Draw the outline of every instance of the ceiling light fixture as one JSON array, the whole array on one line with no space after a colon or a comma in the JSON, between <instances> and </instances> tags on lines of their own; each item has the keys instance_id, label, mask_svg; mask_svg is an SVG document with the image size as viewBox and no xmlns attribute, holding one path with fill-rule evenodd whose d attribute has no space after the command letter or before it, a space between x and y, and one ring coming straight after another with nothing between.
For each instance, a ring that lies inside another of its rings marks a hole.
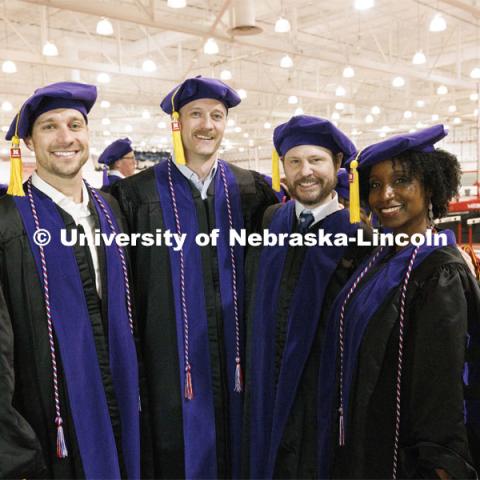
<instances>
[{"instance_id":1,"label":"ceiling light fixture","mask_svg":"<svg viewBox=\"0 0 480 480\"><path fill-rule=\"evenodd\" d=\"M232 78L232 74L230 70L224 69L226 70L222 70L220 74L220 79L224 81L231 80Z\"/></svg>"},{"instance_id":2,"label":"ceiling light fixture","mask_svg":"<svg viewBox=\"0 0 480 480\"><path fill-rule=\"evenodd\" d=\"M96 29L96 33L100 35L107 36L109 36L113 34L113 27L111 23L107 18L103 17L102 18L97 24Z\"/></svg>"},{"instance_id":3,"label":"ceiling light fixture","mask_svg":"<svg viewBox=\"0 0 480 480\"><path fill-rule=\"evenodd\" d=\"M425 107L425 101L420 99L416 101L416 105L418 108L422 108Z\"/></svg>"},{"instance_id":4,"label":"ceiling light fixture","mask_svg":"<svg viewBox=\"0 0 480 480\"><path fill-rule=\"evenodd\" d=\"M365 118L365 122L368 124L369 124L373 123L374 119L374 118L371 114L367 114Z\"/></svg>"},{"instance_id":5,"label":"ceiling light fixture","mask_svg":"<svg viewBox=\"0 0 480 480\"><path fill-rule=\"evenodd\" d=\"M274 31L277 33L286 33L290 31L291 30L291 26L289 20L281 16L277 19L277 20L275 24Z\"/></svg>"},{"instance_id":6,"label":"ceiling light fixture","mask_svg":"<svg viewBox=\"0 0 480 480\"><path fill-rule=\"evenodd\" d=\"M382 112L381 111L380 107L376 106L373 106L371 109L371 113L374 115L378 115Z\"/></svg>"},{"instance_id":7,"label":"ceiling light fixture","mask_svg":"<svg viewBox=\"0 0 480 480\"><path fill-rule=\"evenodd\" d=\"M171 8L185 8L187 5L186 0L168 0L167 2L167 6Z\"/></svg>"},{"instance_id":8,"label":"ceiling light fixture","mask_svg":"<svg viewBox=\"0 0 480 480\"><path fill-rule=\"evenodd\" d=\"M352 66L347 66L343 69L343 73L342 74L344 78L353 78L355 75L355 71Z\"/></svg>"},{"instance_id":9,"label":"ceiling light fixture","mask_svg":"<svg viewBox=\"0 0 480 480\"><path fill-rule=\"evenodd\" d=\"M430 23L429 27L429 31L437 33L446 30L447 26L446 20L444 18L440 13L437 13L433 18Z\"/></svg>"},{"instance_id":10,"label":"ceiling light fixture","mask_svg":"<svg viewBox=\"0 0 480 480\"><path fill-rule=\"evenodd\" d=\"M480 67L474 67L470 73L470 77L473 79L480 79Z\"/></svg>"},{"instance_id":11,"label":"ceiling light fixture","mask_svg":"<svg viewBox=\"0 0 480 480\"><path fill-rule=\"evenodd\" d=\"M100 107L105 109L109 108L111 104L110 103L110 102L106 100L102 100L100 104Z\"/></svg>"},{"instance_id":12,"label":"ceiling light fixture","mask_svg":"<svg viewBox=\"0 0 480 480\"><path fill-rule=\"evenodd\" d=\"M16 73L17 72L17 68L16 65L13 61L9 60L5 60L2 64L2 72L10 74L12 73Z\"/></svg>"},{"instance_id":13,"label":"ceiling light fixture","mask_svg":"<svg viewBox=\"0 0 480 480\"><path fill-rule=\"evenodd\" d=\"M291 104L298 104L298 97L294 95L292 95L288 97L288 103Z\"/></svg>"},{"instance_id":14,"label":"ceiling light fixture","mask_svg":"<svg viewBox=\"0 0 480 480\"><path fill-rule=\"evenodd\" d=\"M412 118L412 114L413 115L411 111L407 110L408 111L405 111L403 115L405 119L409 119Z\"/></svg>"},{"instance_id":15,"label":"ceiling light fixture","mask_svg":"<svg viewBox=\"0 0 480 480\"><path fill-rule=\"evenodd\" d=\"M422 50L418 50L414 55L412 59L412 63L415 65L419 65L427 63L426 62L426 57Z\"/></svg>"},{"instance_id":16,"label":"ceiling light fixture","mask_svg":"<svg viewBox=\"0 0 480 480\"><path fill-rule=\"evenodd\" d=\"M405 81L403 77L399 76L396 76L392 81L392 86L396 88L400 88L404 86L405 86Z\"/></svg>"},{"instance_id":17,"label":"ceiling light fixture","mask_svg":"<svg viewBox=\"0 0 480 480\"><path fill-rule=\"evenodd\" d=\"M304 113L304 112L303 108L299 107L297 107L294 112L295 117L296 116L303 115Z\"/></svg>"},{"instance_id":18,"label":"ceiling light fixture","mask_svg":"<svg viewBox=\"0 0 480 480\"><path fill-rule=\"evenodd\" d=\"M106 73L100 73L97 75L97 79L98 83L100 83L104 84L109 83L111 79L109 75Z\"/></svg>"},{"instance_id":19,"label":"ceiling light fixture","mask_svg":"<svg viewBox=\"0 0 480 480\"><path fill-rule=\"evenodd\" d=\"M450 105L448 108L448 112L451 113L455 113L457 109L458 108L454 105Z\"/></svg>"},{"instance_id":20,"label":"ceiling light fixture","mask_svg":"<svg viewBox=\"0 0 480 480\"><path fill-rule=\"evenodd\" d=\"M445 85L441 85L437 88L436 93L439 95L446 95L448 93L448 89Z\"/></svg>"},{"instance_id":21,"label":"ceiling light fixture","mask_svg":"<svg viewBox=\"0 0 480 480\"><path fill-rule=\"evenodd\" d=\"M344 110L345 106L344 103L340 102L337 102L335 105L335 109L340 110L340 111Z\"/></svg>"},{"instance_id":22,"label":"ceiling light fixture","mask_svg":"<svg viewBox=\"0 0 480 480\"><path fill-rule=\"evenodd\" d=\"M46 41L42 49L42 54L45 56L58 56L58 49L56 45L52 42Z\"/></svg>"},{"instance_id":23,"label":"ceiling light fixture","mask_svg":"<svg viewBox=\"0 0 480 480\"><path fill-rule=\"evenodd\" d=\"M354 8L358 10L366 10L371 8L374 7L375 3L375 1L373 0L355 0L354 4Z\"/></svg>"},{"instance_id":24,"label":"ceiling light fixture","mask_svg":"<svg viewBox=\"0 0 480 480\"><path fill-rule=\"evenodd\" d=\"M217 43L215 39L213 38L208 38L204 46L204 53L208 55L215 55L219 53L219 48Z\"/></svg>"},{"instance_id":25,"label":"ceiling light fixture","mask_svg":"<svg viewBox=\"0 0 480 480\"><path fill-rule=\"evenodd\" d=\"M283 68L287 69L293 67L293 63L294 65L292 58L288 55L286 55L282 57L280 63L280 67Z\"/></svg>"},{"instance_id":26,"label":"ceiling light fixture","mask_svg":"<svg viewBox=\"0 0 480 480\"><path fill-rule=\"evenodd\" d=\"M240 90L237 90L237 93L242 100L247 98L247 94L246 90L242 89L238 89Z\"/></svg>"},{"instance_id":27,"label":"ceiling light fixture","mask_svg":"<svg viewBox=\"0 0 480 480\"><path fill-rule=\"evenodd\" d=\"M144 60L142 64L142 70L148 73L152 73L152 72L156 71L157 67L155 62L151 59L148 58Z\"/></svg>"},{"instance_id":28,"label":"ceiling light fixture","mask_svg":"<svg viewBox=\"0 0 480 480\"><path fill-rule=\"evenodd\" d=\"M344 87L340 85L337 87L335 91L336 96L344 96L346 95L346 91Z\"/></svg>"},{"instance_id":29,"label":"ceiling light fixture","mask_svg":"<svg viewBox=\"0 0 480 480\"><path fill-rule=\"evenodd\" d=\"M8 101L3 101L1 105L1 109L6 112L8 112L12 111L13 107L11 103Z\"/></svg>"},{"instance_id":30,"label":"ceiling light fixture","mask_svg":"<svg viewBox=\"0 0 480 480\"><path fill-rule=\"evenodd\" d=\"M264 125L264 129L270 129L271 127L271 123L269 122L265 122Z\"/></svg>"},{"instance_id":31,"label":"ceiling light fixture","mask_svg":"<svg viewBox=\"0 0 480 480\"><path fill-rule=\"evenodd\" d=\"M431 118L433 122L434 121L438 121L439 119L439 115L437 114L432 114Z\"/></svg>"}]
</instances>

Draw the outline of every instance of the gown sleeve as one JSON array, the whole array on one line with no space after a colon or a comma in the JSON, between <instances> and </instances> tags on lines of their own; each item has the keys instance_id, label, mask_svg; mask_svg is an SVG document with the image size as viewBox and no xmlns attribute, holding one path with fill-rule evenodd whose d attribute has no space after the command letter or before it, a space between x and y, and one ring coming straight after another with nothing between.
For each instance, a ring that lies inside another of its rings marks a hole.
<instances>
[{"instance_id":1,"label":"gown sleeve","mask_svg":"<svg viewBox=\"0 0 480 480\"><path fill-rule=\"evenodd\" d=\"M411 333L407 333L406 379L405 398L402 398L403 432L401 459L405 472L409 478L439 478L435 472L439 469L444 470L450 478L476 478L471 452L478 450L478 434L470 434L469 416L473 412L464 401L467 389L471 387L479 389L476 385L465 386L474 378L468 379L468 358L471 354L472 344L469 340L474 329L478 329L480 308L480 292L478 286L465 265L455 263L442 266L421 284L409 309L409 326ZM408 402L407 408L403 407L403 402Z\"/></svg>"},{"instance_id":2,"label":"gown sleeve","mask_svg":"<svg viewBox=\"0 0 480 480\"><path fill-rule=\"evenodd\" d=\"M2 291L0 288L0 478L28 478L41 476L46 468L40 443L35 433L29 424L14 407L13 401L15 386L14 359L14 338L12 326ZM38 399L31 399L32 402Z\"/></svg>"}]
</instances>

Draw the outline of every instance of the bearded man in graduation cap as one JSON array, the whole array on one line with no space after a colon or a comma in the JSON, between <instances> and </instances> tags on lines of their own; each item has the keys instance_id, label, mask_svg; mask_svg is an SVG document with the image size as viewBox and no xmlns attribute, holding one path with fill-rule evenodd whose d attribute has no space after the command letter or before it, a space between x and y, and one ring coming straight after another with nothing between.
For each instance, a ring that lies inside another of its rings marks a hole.
<instances>
[{"instance_id":1,"label":"bearded man in graduation cap","mask_svg":"<svg viewBox=\"0 0 480 480\"><path fill-rule=\"evenodd\" d=\"M250 478L317 478L316 419L319 361L326 313L337 293L366 253L366 249L353 244L338 246L300 246L264 247L249 251L247 264L249 275L247 279L252 295L248 318L246 414L245 433L245 456L243 464L243 476ZM275 162L281 157L289 191L294 199L285 204L269 207L265 214L264 225L271 233L284 234L318 235L319 230L332 235L339 233L353 237L360 228L365 230L364 235L367 239L370 234L363 224L351 225L348 211L340 205L336 191L338 172L341 165L356 155L356 148L346 135L327 119L303 115L294 117L275 129L273 139L275 150L273 157Z\"/></svg>"},{"instance_id":2,"label":"bearded man in graduation cap","mask_svg":"<svg viewBox=\"0 0 480 480\"><path fill-rule=\"evenodd\" d=\"M5 138L12 141L12 168L8 194L0 199L0 339L0 478L140 478L139 380L125 251L118 246L67 246L62 243L61 230L65 230L69 239L73 233L84 233L91 239L94 228L106 234L120 232L120 212L113 198L94 189L83 179L81 169L89 158L89 145L87 116L97 97L96 86L63 81L39 89L22 105ZM20 139L36 154L36 170L22 187Z\"/></svg>"},{"instance_id":3,"label":"bearded man in graduation cap","mask_svg":"<svg viewBox=\"0 0 480 480\"><path fill-rule=\"evenodd\" d=\"M198 77L188 79L173 89L161 103L161 108L172 117L174 158L116 184L111 189L126 214L131 232L148 233L167 230L179 234L185 234L185 244L179 251L163 246L149 247L137 246L132 249L132 256L140 330L152 411L152 426L155 456L155 478L213 478L238 477L240 460L240 434L243 398L244 339L244 247L229 245L229 231L245 229L249 232L258 228L265 209L277 199L260 174L234 166L218 158L218 152L224 133L229 109L241 103L238 94L223 82L208 78ZM214 228L219 230L217 246L199 247L194 240L198 233L210 234Z\"/></svg>"}]
</instances>

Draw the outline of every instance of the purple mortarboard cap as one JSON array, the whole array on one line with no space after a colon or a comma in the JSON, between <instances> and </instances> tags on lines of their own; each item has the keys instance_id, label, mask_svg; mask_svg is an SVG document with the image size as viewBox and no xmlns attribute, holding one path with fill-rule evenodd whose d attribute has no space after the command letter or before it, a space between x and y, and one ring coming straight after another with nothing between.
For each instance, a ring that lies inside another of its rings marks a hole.
<instances>
[{"instance_id":1,"label":"purple mortarboard cap","mask_svg":"<svg viewBox=\"0 0 480 480\"><path fill-rule=\"evenodd\" d=\"M14 118L6 135L6 140L11 140L17 131L18 138L24 138L30 135L34 122L41 114L54 109L61 108L69 108L77 110L87 119L87 114L95 103L97 96L97 86L75 82L59 82L37 89L32 96L25 101L20 111ZM17 128L17 118L19 114L20 116Z\"/></svg>"},{"instance_id":2,"label":"purple mortarboard cap","mask_svg":"<svg viewBox=\"0 0 480 480\"><path fill-rule=\"evenodd\" d=\"M107 165L109 166L133 150L131 145L131 141L128 137L123 139L119 139L115 141L107 147L102 153L98 159L98 163Z\"/></svg>"},{"instance_id":3,"label":"purple mortarboard cap","mask_svg":"<svg viewBox=\"0 0 480 480\"><path fill-rule=\"evenodd\" d=\"M356 148L349 138L332 123L328 120L312 116L302 115L292 117L289 121L276 127L273 136L273 143L278 154L282 157L293 147L301 145L314 145L329 149L334 154L342 152L344 155L343 162L347 161L356 154Z\"/></svg>"},{"instance_id":4,"label":"purple mortarboard cap","mask_svg":"<svg viewBox=\"0 0 480 480\"><path fill-rule=\"evenodd\" d=\"M335 189L340 197L349 200L350 195L349 194L349 175L348 171L344 168L340 168L337 174L337 184Z\"/></svg>"},{"instance_id":5,"label":"purple mortarboard cap","mask_svg":"<svg viewBox=\"0 0 480 480\"><path fill-rule=\"evenodd\" d=\"M177 111L185 105L195 100L206 98L214 99L223 103L227 109L234 107L239 104L241 100L236 91L221 81L215 79L198 76L197 77L188 79L174 88L162 101L160 105L164 112L171 115L173 111L172 106L172 98L174 95L174 103L175 111Z\"/></svg>"},{"instance_id":6,"label":"purple mortarboard cap","mask_svg":"<svg viewBox=\"0 0 480 480\"><path fill-rule=\"evenodd\" d=\"M442 124L434 126L411 133L396 135L385 140L369 146L362 150L358 159L359 166L358 167L359 172L368 167L370 167L385 160L394 158L407 151L422 152L435 152L434 144L447 136L448 132Z\"/></svg>"}]
</instances>

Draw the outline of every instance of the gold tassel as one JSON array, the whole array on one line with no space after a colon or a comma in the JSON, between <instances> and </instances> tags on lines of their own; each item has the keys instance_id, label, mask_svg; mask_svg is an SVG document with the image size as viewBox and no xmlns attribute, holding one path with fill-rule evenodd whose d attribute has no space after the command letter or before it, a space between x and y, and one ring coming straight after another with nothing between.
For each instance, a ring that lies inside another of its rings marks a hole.
<instances>
[{"instance_id":1,"label":"gold tassel","mask_svg":"<svg viewBox=\"0 0 480 480\"><path fill-rule=\"evenodd\" d=\"M349 180L350 184L350 200L349 204L350 214L350 223L360 223L360 200L359 183L358 164L359 152L354 160L350 163L350 176Z\"/></svg>"},{"instance_id":2,"label":"gold tassel","mask_svg":"<svg viewBox=\"0 0 480 480\"><path fill-rule=\"evenodd\" d=\"M272 189L277 192L280 192L280 172L279 163L280 161L279 156L275 148L272 151Z\"/></svg>"},{"instance_id":3,"label":"gold tassel","mask_svg":"<svg viewBox=\"0 0 480 480\"><path fill-rule=\"evenodd\" d=\"M10 163L11 169L10 180L7 192L7 194L15 196L25 196L23 188L23 173L21 153L20 144L20 138L15 134L12 138L10 153Z\"/></svg>"},{"instance_id":4,"label":"gold tassel","mask_svg":"<svg viewBox=\"0 0 480 480\"><path fill-rule=\"evenodd\" d=\"M172 118L171 123L172 135L173 149L175 162L180 165L186 165L186 163L182 140L181 133L181 127L180 123L179 114L176 110L174 102L175 98L181 87L180 85L177 89L172 96L171 100L172 108Z\"/></svg>"},{"instance_id":5,"label":"gold tassel","mask_svg":"<svg viewBox=\"0 0 480 480\"><path fill-rule=\"evenodd\" d=\"M171 123L174 158L177 164L181 165L185 165L186 163L181 134L180 124L179 117L179 113L173 110L172 115L172 119Z\"/></svg>"}]
</instances>

